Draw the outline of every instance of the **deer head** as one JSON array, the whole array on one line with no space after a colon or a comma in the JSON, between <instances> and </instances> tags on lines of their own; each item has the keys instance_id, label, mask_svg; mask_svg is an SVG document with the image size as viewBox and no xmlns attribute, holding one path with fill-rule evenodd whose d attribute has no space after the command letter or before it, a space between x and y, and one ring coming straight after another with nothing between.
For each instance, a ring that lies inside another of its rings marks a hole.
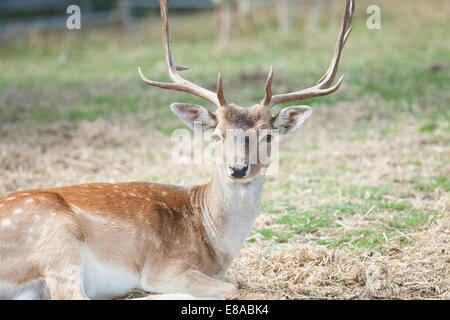
<instances>
[{"instance_id":1,"label":"deer head","mask_svg":"<svg viewBox=\"0 0 450 320\"><path fill-rule=\"evenodd\" d=\"M261 102L249 107L241 107L227 101L223 92L222 78L219 72L216 93L201 87L183 78L178 72L189 69L175 63L171 52L168 19L167 15L169 0L160 0L163 39L166 65L172 82L168 83L150 80L145 77L140 68L138 70L141 78L148 85L166 89L182 91L198 96L216 105L217 109L214 113L198 105L175 103L171 105L171 110L192 129L197 127L204 132L212 133L214 139L220 141L223 149L232 150L239 150L231 157L227 157L223 163L223 169L228 177L235 183L247 182L256 176L270 164L259 157L259 150L264 148L270 156L271 130L275 130L280 134L286 134L292 132L302 124L312 113L312 109L308 106L295 106L283 108L277 115L272 115L271 110L273 106L283 103L298 101L331 94L338 90L343 80L343 75L333 86L342 50L351 31L350 26L354 10L354 0L347 0L333 58L327 71L315 85L306 89L289 93L273 95L272 90L273 70L271 66L265 87L265 97ZM202 124L199 126L195 126L196 121ZM225 155L230 152L220 152Z\"/></svg>"}]
</instances>

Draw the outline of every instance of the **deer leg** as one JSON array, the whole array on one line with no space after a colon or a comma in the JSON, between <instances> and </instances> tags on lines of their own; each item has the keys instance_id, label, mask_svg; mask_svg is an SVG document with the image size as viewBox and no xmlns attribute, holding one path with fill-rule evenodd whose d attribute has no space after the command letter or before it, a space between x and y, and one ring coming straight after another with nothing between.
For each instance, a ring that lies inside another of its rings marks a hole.
<instances>
[{"instance_id":1,"label":"deer leg","mask_svg":"<svg viewBox=\"0 0 450 320\"><path fill-rule=\"evenodd\" d=\"M47 285L49 288L50 294L53 300L86 300L88 299L83 290L80 281L74 277L61 277L57 276L55 277L51 277L47 278Z\"/></svg>"},{"instance_id":2,"label":"deer leg","mask_svg":"<svg viewBox=\"0 0 450 320\"><path fill-rule=\"evenodd\" d=\"M175 293L171 294L152 294L142 297L130 299L131 300L196 300L197 298L191 295L185 294L180 294Z\"/></svg>"},{"instance_id":3,"label":"deer leg","mask_svg":"<svg viewBox=\"0 0 450 320\"><path fill-rule=\"evenodd\" d=\"M230 40L230 33L231 33L233 9L229 3L223 3L219 9L219 22L218 20L219 30L217 47L216 49L218 54L221 55L225 53L228 49Z\"/></svg>"},{"instance_id":4,"label":"deer leg","mask_svg":"<svg viewBox=\"0 0 450 320\"><path fill-rule=\"evenodd\" d=\"M0 296L0 299L23 300L47 300L51 299L49 291L45 279L39 279L33 280L21 285L11 288L8 295L4 296Z\"/></svg>"},{"instance_id":5,"label":"deer leg","mask_svg":"<svg viewBox=\"0 0 450 320\"><path fill-rule=\"evenodd\" d=\"M234 279L227 277L225 277L224 280L225 281L232 284L237 288L238 286L238 282Z\"/></svg>"},{"instance_id":6,"label":"deer leg","mask_svg":"<svg viewBox=\"0 0 450 320\"><path fill-rule=\"evenodd\" d=\"M249 31L251 39L252 45L253 49L257 48L258 45L256 37L255 23L254 22L253 15L250 11L247 15L246 24L247 22L247 27Z\"/></svg>"},{"instance_id":7,"label":"deer leg","mask_svg":"<svg viewBox=\"0 0 450 320\"><path fill-rule=\"evenodd\" d=\"M252 47L255 48L257 43L256 40L256 33L254 21L253 16L250 5L250 2L248 0L244 1L239 1L239 16L238 21L242 20L245 34L245 36L250 36L251 42ZM241 38L243 38L242 35Z\"/></svg>"},{"instance_id":8,"label":"deer leg","mask_svg":"<svg viewBox=\"0 0 450 320\"><path fill-rule=\"evenodd\" d=\"M145 282L142 287L146 291L162 293L176 293L185 294L197 297L210 298L223 298L237 294L237 287L233 284L229 282L215 279L191 267L183 266L175 266L170 269L166 269L156 276L153 274L145 279Z\"/></svg>"},{"instance_id":9,"label":"deer leg","mask_svg":"<svg viewBox=\"0 0 450 320\"><path fill-rule=\"evenodd\" d=\"M47 241L39 248L41 255L45 255L45 265L42 265L42 273L52 300L84 300L88 299L83 288L83 275L84 265L83 248L81 243L73 233L68 231L73 230L72 226L67 226L62 228L66 232L54 233L54 236Z\"/></svg>"},{"instance_id":10,"label":"deer leg","mask_svg":"<svg viewBox=\"0 0 450 320\"><path fill-rule=\"evenodd\" d=\"M75 260L69 261L65 258L63 263L53 262L51 270L46 270L45 275L46 283L52 299L57 300L84 300L88 299L84 292L83 288L82 265L81 254L80 258ZM60 259L61 262L64 259Z\"/></svg>"},{"instance_id":11,"label":"deer leg","mask_svg":"<svg viewBox=\"0 0 450 320\"><path fill-rule=\"evenodd\" d=\"M236 295L238 291L236 286L233 283L212 278L197 270L189 270L183 275L184 279L186 288L192 295L199 297L209 297L222 298L231 296Z\"/></svg>"}]
</instances>

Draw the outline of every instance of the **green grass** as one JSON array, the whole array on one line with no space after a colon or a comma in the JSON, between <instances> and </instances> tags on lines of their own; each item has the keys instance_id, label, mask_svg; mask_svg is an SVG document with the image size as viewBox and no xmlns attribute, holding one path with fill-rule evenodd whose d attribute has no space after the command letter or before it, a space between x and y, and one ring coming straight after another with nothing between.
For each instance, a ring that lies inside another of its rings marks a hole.
<instances>
[{"instance_id":1,"label":"green grass","mask_svg":"<svg viewBox=\"0 0 450 320\"><path fill-rule=\"evenodd\" d=\"M54 121L62 118L70 121L93 120L99 117L156 109L167 109L172 100L203 102L186 94L169 94L142 84L135 69L140 65L149 77L160 80L166 80L167 76L162 63L162 48L160 42L159 25L156 20L149 29L147 25L132 34L111 27L90 37L77 36L66 32L48 36L48 40L43 37L37 41L6 46L0 53L0 94L13 88L17 90L31 90L34 96L36 89L47 88L46 94L60 96L62 91L75 92L77 105L62 102L59 98L48 106L45 100L37 99L28 105L11 106L0 111L3 120L19 119L26 116L37 121ZM261 49L253 50L244 43L240 52L218 57L211 54L214 48L214 28L200 28L211 22L209 14L199 14L194 18L177 15L172 18L174 56L180 63L191 65L193 69L184 73L186 77L214 90L217 72L221 71L225 81L224 86L230 100L245 104L253 103L263 96L264 76L272 63L275 69L274 89L278 92L278 87L299 88L313 84L325 70L331 55L337 31L329 26L322 26L319 35L312 37L303 31L303 19L293 20L298 37L287 39L278 36L272 23L263 23L264 19L257 20L259 41L262 45ZM401 20L392 20L380 31L367 32L364 19L355 19L353 31L340 65L340 73L346 73L345 89L334 95L304 102L316 105L332 105L339 101L352 100L376 93L379 101L399 105L405 102L409 109L413 103L423 107L404 110L390 110L389 117L398 117L403 112L413 112L418 118L423 116L423 108L432 109L431 116L449 119L447 99L440 93L445 91L450 79L448 70L431 69L426 66L447 61L450 51L446 45L431 45L424 51L422 46L431 33L437 38L446 34L439 24L430 24L415 31L414 38L392 32ZM420 133L434 131L438 126L432 121L419 128ZM369 118L385 116L380 105L374 105ZM368 138L364 129L347 138L351 141ZM253 80L242 79L243 73L262 74ZM107 84L118 83L132 90L117 90L117 85ZM359 7L358 17L365 16L363 8ZM169 113L163 112L162 118L170 118ZM358 54L363 50L371 53L366 55ZM100 96L96 95L97 90L105 93Z\"/></svg>"},{"instance_id":2,"label":"green grass","mask_svg":"<svg viewBox=\"0 0 450 320\"><path fill-rule=\"evenodd\" d=\"M322 228L326 228L330 226L332 221L331 217L326 214L319 214L308 212L294 212L296 213L289 214L282 217L277 220L277 223L282 224L286 226L289 231L296 233L313 233L317 231Z\"/></svg>"},{"instance_id":3,"label":"green grass","mask_svg":"<svg viewBox=\"0 0 450 320\"><path fill-rule=\"evenodd\" d=\"M348 216L352 216L356 214L362 214L366 212L370 209L370 205L368 204L363 204L355 202L346 202L348 203L338 204L334 204L318 206L315 207L317 210L325 213L331 215L337 212L339 216L340 215Z\"/></svg>"},{"instance_id":4,"label":"green grass","mask_svg":"<svg viewBox=\"0 0 450 320\"><path fill-rule=\"evenodd\" d=\"M347 249L366 249L387 255L388 251L385 246L386 242L396 238L397 245L402 246L411 245L411 242L406 238L393 231L374 229L363 229L352 232L347 232L343 235L331 240L317 240L316 243L322 245L332 248Z\"/></svg>"},{"instance_id":5,"label":"green grass","mask_svg":"<svg viewBox=\"0 0 450 320\"><path fill-rule=\"evenodd\" d=\"M417 210L410 210L406 215L398 216L394 216L390 224L393 228L400 229L415 229L423 226L429 222L433 218L439 214L433 212L431 213L422 213Z\"/></svg>"},{"instance_id":6,"label":"green grass","mask_svg":"<svg viewBox=\"0 0 450 320\"><path fill-rule=\"evenodd\" d=\"M362 186L358 185L356 186L352 186L348 188L343 190L343 194L346 195L353 197L357 197L361 199L370 200L374 200L374 199L378 200L382 198L383 195L386 195L390 193L390 191L388 187L384 186Z\"/></svg>"},{"instance_id":7,"label":"green grass","mask_svg":"<svg viewBox=\"0 0 450 320\"><path fill-rule=\"evenodd\" d=\"M69 121L76 122L87 120L93 121L100 117L105 117L114 114L127 113L132 112L145 111L147 108L140 98L120 98L108 96L103 96L82 100L79 102L79 106L76 105L68 109L59 111L52 108L38 111L27 111L22 115L19 114L19 117L23 116L23 118L30 118L33 120L46 122L64 119ZM125 105L127 108L123 108Z\"/></svg>"},{"instance_id":8,"label":"green grass","mask_svg":"<svg viewBox=\"0 0 450 320\"><path fill-rule=\"evenodd\" d=\"M440 188L445 192L450 192L450 180L449 176L436 176L426 181L420 181L416 183L415 182L414 188L419 191L423 191L428 192L435 190L436 188Z\"/></svg>"},{"instance_id":9,"label":"green grass","mask_svg":"<svg viewBox=\"0 0 450 320\"><path fill-rule=\"evenodd\" d=\"M430 123L428 123L419 128L419 132L423 133L428 132L434 132L438 127L438 125L436 123L432 122Z\"/></svg>"},{"instance_id":10,"label":"green grass","mask_svg":"<svg viewBox=\"0 0 450 320\"><path fill-rule=\"evenodd\" d=\"M383 210L387 210L399 212L404 211L410 209L412 209L412 207L409 203L405 202L398 202L380 201L376 201L373 203L378 209Z\"/></svg>"},{"instance_id":11,"label":"green grass","mask_svg":"<svg viewBox=\"0 0 450 320\"><path fill-rule=\"evenodd\" d=\"M409 202L398 202L382 200L378 197L364 197L360 194L367 194L368 190L374 192L370 194L386 194L386 187L354 187L350 190L362 189L362 193L358 192L350 192L355 201L316 206L310 211L300 211L288 201L276 201L272 200L263 202L263 211L273 214L284 213L274 222L283 228L276 231L269 228L257 230L248 242L254 242L261 238L281 243L294 239L296 235L315 233L319 231L331 235L331 239L320 239L314 241L318 244L334 248L346 248L355 249L362 248L376 251L383 254L387 253L385 245L386 241L392 241L399 246L411 245L410 240L404 236L404 232L408 232L424 226L440 214L432 210L417 210ZM352 219L356 216L373 222L374 228L356 229L340 233L333 230L342 226L341 219ZM378 220L385 220L385 224L378 224Z\"/></svg>"},{"instance_id":12,"label":"green grass","mask_svg":"<svg viewBox=\"0 0 450 320\"><path fill-rule=\"evenodd\" d=\"M271 213L290 212L294 211L297 209L288 202L290 201L284 200L263 200L261 206L261 210L265 212Z\"/></svg>"},{"instance_id":13,"label":"green grass","mask_svg":"<svg viewBox=\"0 0 450 320\"><path fill-rule=\"evenodd\" d=\"M292 237L292 233L286 232L280 232L274 231L270 229L261 229L256 231L257 234L261 235L263 239L268 240L273 240L277 242L282 243L286 242ZM249 238L249 242L253 242L257 240L253 237Z\"/></svg>"}]
</instances>

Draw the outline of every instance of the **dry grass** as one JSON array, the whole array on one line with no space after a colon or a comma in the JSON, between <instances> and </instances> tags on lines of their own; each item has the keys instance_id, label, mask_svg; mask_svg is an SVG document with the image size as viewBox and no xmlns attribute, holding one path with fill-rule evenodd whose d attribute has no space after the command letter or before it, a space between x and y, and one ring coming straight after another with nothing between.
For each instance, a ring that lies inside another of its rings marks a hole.
<instances>
[{"instance_id":1,"label":"dry grass","mask_svg":"<svg viewBox=\"0 0 450 320\"><path fill-rule=\"evenodd\" d=\"M229 274L239 282L241 289L238 299L415 299L419 298L442 299L450 299L450 273L449 269L450 259L450 220L448 216L431 224L427 228L410 234L415 246L400 248L391 246L389 255L357 253L328 248L312 244L290 243L275 246L269 242L248 245L243 249Z\"/></svg>"}]
</instances>

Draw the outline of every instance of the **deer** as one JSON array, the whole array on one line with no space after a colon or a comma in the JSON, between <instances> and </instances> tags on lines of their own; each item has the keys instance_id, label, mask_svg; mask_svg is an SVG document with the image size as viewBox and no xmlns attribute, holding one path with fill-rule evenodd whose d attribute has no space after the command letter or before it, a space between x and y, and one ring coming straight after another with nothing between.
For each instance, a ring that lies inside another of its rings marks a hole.
<instances>
[{"instance_id":1,"label":"deer","mask_svg":"<svg viewBox=\"0 0 450 320\"><path fill-rule=\"evenodd\" d=\"M256 30L253 15L252 7L258 4L248 0L213 0L217 33L216 51L218 55L222 55L229 49L230 37L233 28L237 25L238 30L241 23L244 27L245 31L250 37L251 42L254 48L256 47ZM282 36L287 38L291 32L291 20L290 11L293 0L275 0L275 4L279 31ZM310 31L316 30L321 19L322 13L324 9L324 5L323 0L316 0L313 4L313 9L310 20L307 24L306 29ZM335 5L336 1L332 0L331 5L332 14L334 17Z\"/></svg>"},{"instance_id":2,"label":"deer","mask_svg":"<svg viewBox=\"0 0 450 320\"><path fill-rule=\"evenodd\" d=\"M227 271L248 238L259 210L267 164L258 160L249 164L250 150L245 139L229 139L225 132L229 129L257 129L266 128L279 131L280 135L293 132L312 114L310 106L293 106L282 109L274 116L270 110L276 105L332 94L341 87L343 76L333 85L342 51L350 32L355 0L347 0L333 57L327 71L315 85L303 90L272 95L273 68L271 67L265 86L265 95L261 102L248 107L241 107L228 101L224 96L222 79L219 72L216 91L211 91L183 78L179 72L188 68L177 64L172 56L168 17L169 0L160 0L160 5L165 61L171 81L161 82L147 79L139 66L138 73L145 84L163 89L180 91L200 97L216 106L214 113L199 105L174 103L169 107L189 128L212 133L221 149L227 143L244 145L245 152L215 165L211 179L204 185L179 186L145 182L113 183L94 183L50 189L40 189L16 192L0 198L0 299L111 299L122 297L135 288L151 294L141 299L170 299L225 298L238 294L238 283L226 276ZM270 149L271 135L260 135L257 130L257 147ZM200 120L201 126L193 125Z\"/></svg>"},{"instance_id":3,"label":"deer","mask_svg":"<svg viewBox=\"0 0 450 320\"><path fill-rule=\"evenodd\" d=\"M217 36L216 51L218 55L222 55L229 49L230 36L235 25L237 25L237 29L242 23L245 33L249 35L253 47L256 47L256 30L254 21L252 8L255 4L250 0L213 0L215 17L216 22ZM291 0L275 0L275 4L277 15L278 27L281 34L285 37L289 35L291 27L291 21L289 12Z\"/></svg>"},{"instance_id":4,"label":"deer","mask_svg":"<svg viewBox=\"0 0 450 320\"><path fill-rule=\"evenodd\" d=\"M216 51L218 55L223 55L228 50L231 32L235 23L238 23L238 29L241 22L249 35L253 44L256 42L256 35L252 12L251 7L250 0L213 0L214 6L214 14L216 22L217 35Z\"/></svg>"}]
</instances>

